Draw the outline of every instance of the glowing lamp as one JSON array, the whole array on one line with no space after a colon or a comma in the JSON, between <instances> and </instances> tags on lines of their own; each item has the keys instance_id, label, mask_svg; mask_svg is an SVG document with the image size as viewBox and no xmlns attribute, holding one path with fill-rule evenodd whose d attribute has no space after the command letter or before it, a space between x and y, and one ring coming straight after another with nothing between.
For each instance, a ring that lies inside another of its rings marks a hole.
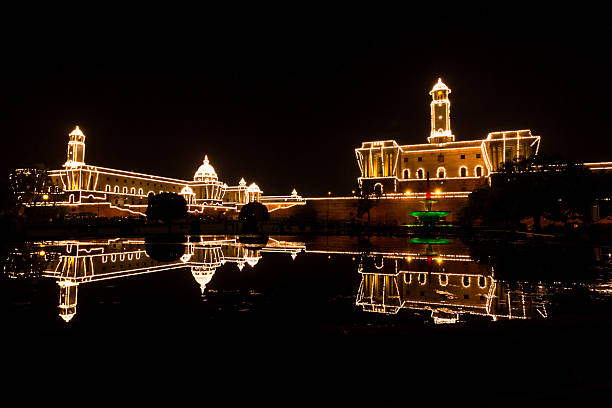
<instances>
[{"instance_id":1,"label":"glowing lamp","mask_svg":"<svg viewBox=\"0 0 612 408\"><path fill-rule=\"evenodd\" d=\"M47 194L45 194L42 196L43 200L47 200L49 199L49 195Z\"/></svg>"},{"instance_id":2,"label":"glowing lamp","mask_svg":"<svg viewBox=\"0 0 612 408\"><path fill-rule=\"evenodd\" d=\"M441 194L441 190L440 189L436 189L438 190L435 190L435 194Z\"/></svg>"},{"instance_id":3,"label":"glowing lamp","mask_svg":"<svg viewBox=\"0 0 612 408\"><path fill-rule=\"evenodd\" d=\"M43 250L42 249L39 253L40 256L44 256L45 255L45 251Z\"/></svg>"}]
</instances>

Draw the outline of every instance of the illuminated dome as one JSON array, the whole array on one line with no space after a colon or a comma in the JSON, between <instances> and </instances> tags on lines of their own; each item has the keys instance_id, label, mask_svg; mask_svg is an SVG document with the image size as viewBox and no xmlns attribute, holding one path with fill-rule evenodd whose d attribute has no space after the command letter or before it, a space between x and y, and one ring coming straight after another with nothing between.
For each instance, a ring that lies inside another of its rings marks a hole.
<instances>
[{"instance_id":1,"label":"illuminated dome","mask_svg":"<svg viewBox=\"0 0 612 408\"><path fill-rule=\"evenodd\" d=\"M199 167L194 176L194 181L200 181L217 180L218 178L214 168L210 164L207 155L206 155L202 165Z\"/></svg>"},{"instance_id":2,"label":"illuminated dome","mask_svg":"<svg viewBox=\"0 0 612 408\"><path fill-rule=\"evenodd\" d=\"M180 194L185 196L186 195L194 195L194 193L192 189L188 186L184 186L186 187L183 187L180 193Z\"/></svg>"},{"instance_id":3,"label":"illuminated dome","mask_svg":"<svg viewBox=\"0 0 612 408\"><path fill-rule=\"evenodd\" d=\"M212 279L215 273L216 268L212 268L208 266L192 266L191 269L192 274L196 282L199 284L201 292L204 294L207 285Z\"/></svg>"},{"instance_id":4,"label":"illuminated dome","mask_svg":"<svg viewBox=\"0 0 612 408\"><path fill-rule=\"evenodd\" d=\"M68 135L71 136L83 136L84 138L84 135L80 129L79 130L79 126L76 126L74 130Z\"/></svg>"},{"instance_id":5,"label":"illuminated dome","mask_svg":"<svg viewBox=\"0 0 612 408\"><path fill-rule=\"evenodd\" d=\"M442 82L441 78L439 78L437 83L434 86L430 92L430 94L434 94L433 93L440 90L447 91L448 91L449 94L452 91Z\"/></svg>"},{"instance_id":6,"label":"illuminated dome","mask_svg":"<svg viewBox=\"0 0 612 408\"><path fill-rule=\"evenodd\" d=\"M261 192L260 188L259 187L256 183L253 182L247 189L247 192L251 192L256 193Z\"/></svg>"}]
</instances>

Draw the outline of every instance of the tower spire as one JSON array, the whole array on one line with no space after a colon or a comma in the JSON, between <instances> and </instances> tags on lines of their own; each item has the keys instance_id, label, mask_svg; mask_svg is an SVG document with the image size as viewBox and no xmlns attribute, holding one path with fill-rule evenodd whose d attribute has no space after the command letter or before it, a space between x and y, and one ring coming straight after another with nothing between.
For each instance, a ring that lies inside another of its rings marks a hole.
<instances>
[{"instance_id":1,"label":"tower spire","mask_svg":"<svg viewBox=\"0 0 612 408\"><path fill-rule=\"evenodd\" d=\"M446 143L453 142L455 138L451 131L450 124L450 101L448 96L452 91L443 83L441 78L438 78L438 81L429 93L432 97L432 101L430 105L431 111L431 133L427 140L431 143Z\"/></svg>"},{"instance_id":2,"label":"tower spire","mask_svg":"<svg viewBox=\"0 0 612 408\"><path fill-rule=\"evenodd\" d=\"M69 140L67 150L67 160L64 166L69 167L76 167L80 166L84 164L85 150L85 136L77 124L73 131L69 134Z\"/></svg>"}]
</instances>

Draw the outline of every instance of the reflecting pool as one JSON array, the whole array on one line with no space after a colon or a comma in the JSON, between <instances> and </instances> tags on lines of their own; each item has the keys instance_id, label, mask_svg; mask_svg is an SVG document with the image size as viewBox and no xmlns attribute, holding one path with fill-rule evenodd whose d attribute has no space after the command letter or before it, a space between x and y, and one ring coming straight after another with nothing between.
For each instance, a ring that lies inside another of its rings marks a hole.
<instances>
[{"instance_id":1,"label":"reflecting pool","mask_svg":"<svg viewBox=\"0 0 612 408\"><path fill-rule=\"evenodd\" d=\"M200 321L223 319L247 321L244 316L252 314L257 321L276 326L289 326L306 323L317 330L359 330L378 324L393 325L454 324L469 325L479 321L496 322L506 320L543 319L590 312L584 306L585 298L594 310L609 308L612 291L610 247L571 247L518 243L493 245L489 242L467 242L460 239L409 239L372 236L368 238L330 236L294 237L184 236L171 239L128 238L32 242L10 245L5 248L3 271L5 312L8 321L35 330L60 330L64 328L92 326L107 320L106 313L118 322L150 322L161 318L185 322L185 315Z\"/></svg>"},{"instance_id":2,"label":"reflecting pool","mask_svg":"<svg viewBox=\"0 0 612 408\"><path fill-rule=\"evenodd\" d=\"M612 269L609 246L483 238L415 238L327 236L250 236L196 236L128 238L29 242L4 245L2 252L1 298L4 357L15 357L17 367L41 369L40 360L50 359L46 365L54 368L61 359L60 374L53 368L47 378L79 380L71 373L86 372L83 381L110 379L98 368L111 361L114 382L125 364L147 375L149 370L167 381L169 373L183 372L183 365L203 364L208 368L197 377L207 376L207 387L226 387L233 393L237 369L254 392L269 389L273 377L276 392L314 381L309 372L315 370L318 391L323 385L346 401L348 394L358 400L388 398L457 401L457 396L492 395L545 399L560 398L610 389L612 377L605 368L611 364ZM408 397L379 388L400 385L419 392ZM274 367L274 377L257 375L262 367ZM363 381L376 385L375 391L360 393ZM23 364L38 349L34 363ZM163 362L173 367L159 372Z\"/></svg>"}]
</instances>

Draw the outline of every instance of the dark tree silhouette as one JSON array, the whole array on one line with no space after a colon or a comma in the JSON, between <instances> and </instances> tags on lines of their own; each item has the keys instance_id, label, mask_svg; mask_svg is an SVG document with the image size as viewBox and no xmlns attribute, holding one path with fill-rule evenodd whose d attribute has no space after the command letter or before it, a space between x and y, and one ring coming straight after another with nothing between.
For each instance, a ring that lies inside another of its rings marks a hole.
<instances>
[{"instance_id":1,"label":"dark tree silhouette","mask_svg":"<svg viewBox=\"0 0 612 408\"><path fill-rule=\"evenodd\" d=\"M243 206L239 214L239 219L243 224L243 232L251 233L258 232L259 227L261 223L268 221L269 217L269 213L266 206L258 202L252 202Z\"/></svg>"},{"instance_id":2,"label":"dark tree silhouette","mask_svg":"<svg viewBox=\"0 0 612 408\"><path fill-rule=\"evenodd\" d=\"M180 195L173 193L161 193L157 195L149 194L148 201L148 206L146 212L147 219L150 221L162 221L168 225L168 233L170 233L172 222L178 220L187 218L187 204L184 198Z\"/></svg>"},{"instance_id":3,"label":"dark tree silhouette","mask_svg":"<svg viewBox=\"0 0 612 408\"><path fill-rule=\"evenodd\" d=\"M185 252L185 237L181 234L180 236L176 236L171 239L164 237L153 236L145 238L145 252L150 258L160 262L171 262L179 260Z\"/></svg>"},{"instance_id":4,"label":"dark tree silhouette","mask_svg":"<svg viewBox=\"0 0 612 408\"><path fill-rule=\"evenodd\" d=\"M358 200L353 206L357 208L357 218L361 219L367 213L367 223L370 224L371 215L370 214L371 209L377 205L378 201L377 199L373 199L371 195L367 194L362 188L358 189Z\"/></svg>"},{"instance_id":5,"label":"dark tree silhouette","mask_svg":"<svg viewBox=\"0 0 612 408\"><path fill-rule=\"evenodd\" d=\"M60 187L55 185L52 181L45 167L42 165L38 167L19 169L12 171L9 176L9 192L11 200L15 204L29 204L39 202L55 202L61 196L63 192Z\"/></svg>"},{"instance_id":6,"label":"dark tree silhouette","mask_svg":"<svg viewBox=\"0 0 612 408\"><path fill-rule=\"evenodd\" d=\"M602 184L603 176L599 176L580 164L547 157L538 157L507 162L502 165L498 173L492 175L490 187L478 189L471 193L467 203L460 213L460 219L463 224L469 224L478 219L489 225L502 225L515 228L519 227L521 219L533 218L535 231L540 230L542 216L558 221L566 221L572 218L580 218L586 224L590 219L590 208L598 197L608 188Z\"/></svg>"}]
</instances>

